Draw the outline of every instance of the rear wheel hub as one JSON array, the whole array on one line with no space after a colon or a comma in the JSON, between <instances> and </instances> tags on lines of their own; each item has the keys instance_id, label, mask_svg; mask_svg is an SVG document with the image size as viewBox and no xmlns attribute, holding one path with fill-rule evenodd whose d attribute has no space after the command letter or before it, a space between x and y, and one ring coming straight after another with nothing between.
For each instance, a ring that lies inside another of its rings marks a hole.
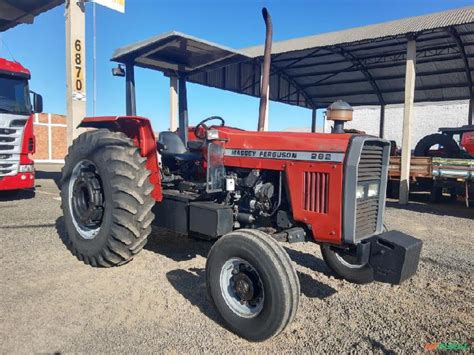
<instances>
[{"instance_id":1,"label":"rear wheel hub","mask_svg":"<svg viewBox=\"0 0 474 355\"><path fill-rule=\"evenodd\" d=\"M73 170L69 184L69 201L73 222L79 234L85 239L93 239L99 232L103 217L104 209L104 199L101 181L100 177L97 172L97 168L92 162L83 160L78 163Z\"/></svg>"}]
</instances>

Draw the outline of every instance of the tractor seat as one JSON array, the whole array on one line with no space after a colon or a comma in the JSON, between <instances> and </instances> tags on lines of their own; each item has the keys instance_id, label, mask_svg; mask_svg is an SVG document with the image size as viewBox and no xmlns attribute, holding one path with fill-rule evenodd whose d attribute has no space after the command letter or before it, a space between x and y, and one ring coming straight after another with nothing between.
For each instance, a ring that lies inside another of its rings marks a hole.
<instances>
[{"instance_id":1,"label":"tractor seat","mask_svg":"<svg viewBox=\"0 0 474 355\"><path fill-rule=\"evenodd\" d=\"M202 159L202 154L195 152L191 152L187 149L185 145L181 139L176 133L168 131L164 131L159 133L158 142L158 149L163 158L173 158L177 161L194 161Z\"/></svg>"}]
</instances>

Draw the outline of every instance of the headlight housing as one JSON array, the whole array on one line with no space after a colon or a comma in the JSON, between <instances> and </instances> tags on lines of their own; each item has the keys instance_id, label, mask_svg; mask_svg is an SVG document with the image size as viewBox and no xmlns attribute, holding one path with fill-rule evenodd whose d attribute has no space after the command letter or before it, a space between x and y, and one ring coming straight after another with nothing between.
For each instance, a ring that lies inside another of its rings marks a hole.
<instances>
[{"instance_id":1,"label":"headlight housing","mask_svg":"<svg viewBox=\"0 0 474 355\"><path fill-rule=\"evenodd\" d=\"M19 172L22 173L27 173L34 172L34 165L20 165L19 168Z\"/></svg>"},{"instance_id":2,"label":"headlight housing","mask_svg":"<svg viewBox=\"0 0 474 355\"><path fill-rule=\"evenodd\" d=\"M212 129L207 131L207 140L218 140L219 138L219 131L217 130L212 130Z\"/></svg>"},{"instance_id":3,"label":"headlight housing","mask_svg":"<svg viewBox=\"0 0 474 355\"><path fill-rule=\"evenodd\" d=\"M377 183L371 183L373 184L369 184L368 189L367 195L369 198L378 196L379 192L379 184Z\"/></svg>"},{"instance_id":4,"label":"headlight housing","mask_svg":"<svg viewBox=\"0 0 474 355\"><path fill-rule=\"evenodd\" d=\"M356 199L360 199L364 198L365 194L365 191L364 186L360 185L358 185L356 191Z\"/></svg>"}]
</instances>

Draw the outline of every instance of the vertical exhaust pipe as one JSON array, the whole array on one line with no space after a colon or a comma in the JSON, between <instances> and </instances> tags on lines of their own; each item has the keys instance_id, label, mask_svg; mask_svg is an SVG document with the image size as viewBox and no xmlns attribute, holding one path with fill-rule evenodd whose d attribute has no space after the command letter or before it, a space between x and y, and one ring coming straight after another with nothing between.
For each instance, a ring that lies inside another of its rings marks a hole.
<instances>
[{"instance_id":1,"label":"vertical exhaust pipe","mask_svg":"<svg viewBox=\"0 0 474 355\"><path fill-rule=\"evenodd\" d=\"M265 45L264 52L263 71L262 76L260 101L259 110L258 131L263 131L264 127L267 105L269 98L269 85L270 75L271 55L272 37L273 31L271 17L267 9L263 7L262 14L265 22L266 30Z\"/></svg>"}]
</instances>

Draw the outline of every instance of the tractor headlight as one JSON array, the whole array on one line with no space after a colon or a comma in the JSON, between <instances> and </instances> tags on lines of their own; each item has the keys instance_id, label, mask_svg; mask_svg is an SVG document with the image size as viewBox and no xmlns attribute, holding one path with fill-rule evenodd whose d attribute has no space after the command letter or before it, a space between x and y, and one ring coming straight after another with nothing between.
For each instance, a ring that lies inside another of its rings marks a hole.
<instances>
[{"instance_id":1,"label":"tractor headlight","mask_svg":"<svg viewBox=\"0 0 474 355\"><path fill-rule=\"evenodd\" d=\"M20 165L19 170L20 173L34 172L34 165Z\"/></svg>"},{"instance_id":2,"label":"tractor headlight","mask_svg":"<svg viewBox=\"0 0 474 355\"><path fill-rule=\"evenodd\" d=\"M367 194L369 198L378 196L379 192L379 185L376 183L372 183L374 184L369 184L368 188L368 192Z\"/></svg>"},{"instance_id":3,"label":"tractor headlight","mask_svg":"<svg viewBox=\"0 0 474 355\"><path fill-rule=\"evenodd\" d=\"M215 130L208 130L207 133L207 140L218 140L219 138L219 131Z\"/></svg>"},{"instance_id":4,"label":"tractor headlight","mask_svg":"<svg viewBox=\"0 0 474 355\"><path fill-rule=\"evenodd\" d=\"M364 186L358 185L356 191L356 199L360 199L364 198L365 192Z\"/></svg>"}]
</instances>

